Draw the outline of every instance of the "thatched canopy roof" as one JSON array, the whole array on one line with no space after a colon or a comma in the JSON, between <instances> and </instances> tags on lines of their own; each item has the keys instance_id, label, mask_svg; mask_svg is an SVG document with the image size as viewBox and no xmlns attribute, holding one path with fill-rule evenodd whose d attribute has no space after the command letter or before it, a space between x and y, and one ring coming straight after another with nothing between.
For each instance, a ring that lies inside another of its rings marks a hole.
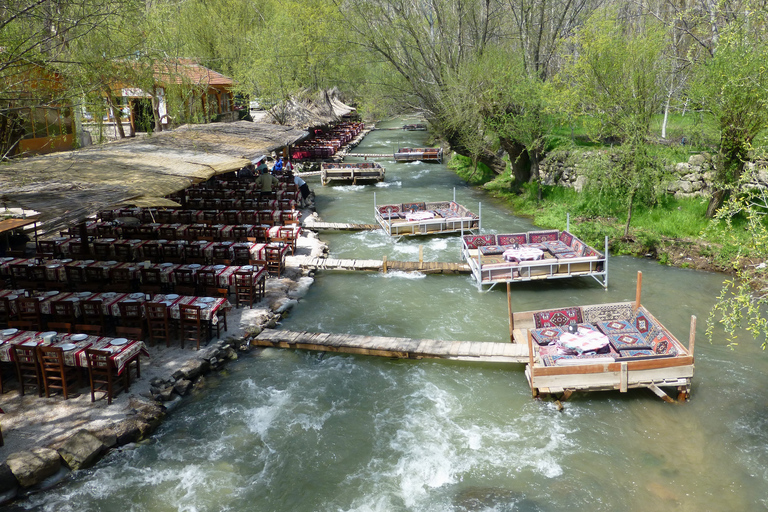
<instances>
[{"instance_id":1,"label":"thatched canopy roof","mask_svg":"<svg viewBox=\"0 0 768 512\"><path fill-rule=\"evenodd\" d=\"M280 103L271 109L272 117L278 119L283 118L285 124L306 129L312 127L325 125L337 121L343 116L355 111L355 108L345 104L341 101L339 92L335 89L318 92L313 97L296 98Z\"/></svg>"},{"instance_id":2,"label":"thatched canopy roof","mask_svg":"<svg viewBox=\"0 0 768 512\"><path fill-rule=\"evenodd\" d=\"M41 230L52 231L82 220L100 210L123 204L141 204L160 203L160 198L216 175L237 170L250 163L253 158L304 139L309 134L292 128L264 123L242 121L233 123L216 123L201 125L187 125L139 140L134 139L72 151L19 159L0 166L0 207L21 208L40 212Z\"/></svg>"}]
</instances>

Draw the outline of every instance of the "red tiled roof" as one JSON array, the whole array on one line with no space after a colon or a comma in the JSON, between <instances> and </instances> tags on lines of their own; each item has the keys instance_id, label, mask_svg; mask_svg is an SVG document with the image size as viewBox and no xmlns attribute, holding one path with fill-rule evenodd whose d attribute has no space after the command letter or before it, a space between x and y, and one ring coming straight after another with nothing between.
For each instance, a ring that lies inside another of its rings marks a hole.
<instances>
[{"instance_id":1,"label":"red tiled roof","mask_svg":"<svg viewBox=\"0 0 768 512\"><path fill-rule=\"evenodd\" d=\"M195 84L220 85L225 85L230 86L234 84L233 79L188 59L178 59L174 61L159 62L155 64L155 76L159 83L171 83L181 84L189 81Z\"/></svg>"}]
</instances>

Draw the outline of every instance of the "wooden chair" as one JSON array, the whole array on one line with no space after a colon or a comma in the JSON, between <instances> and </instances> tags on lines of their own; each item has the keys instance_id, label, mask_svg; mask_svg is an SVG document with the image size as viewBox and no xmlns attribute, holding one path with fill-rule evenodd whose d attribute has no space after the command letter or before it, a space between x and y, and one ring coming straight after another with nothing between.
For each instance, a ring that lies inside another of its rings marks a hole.
<instances>
[{"instance_id":1,"label":"wooden chair","mask_svg":"<svg viewBox=\"0 0 768 512\"><path fill-rule=\"evenodd\" d=\"M15 288L34 289L36 285L35 281L29 276L29 265L19 264L8 265L12 286Z\"/></svg>"},{"instance_id":2,"label":"wooden chair","mask_svg":"<svg viewBox=\"0 0 768 512\"><path fill-rule=\"evenodd\" d=\"M51 302L51 313L54 322L65 322L71 324L77 323L77 319L75 313L74 303L72 301L64 300L60 300Z\"/></svg>"},{"instance_id":3,"label":"wooden chair","mask_svg":"<svg viewBox=\"0 0 768 512\"><path fill-rule=\"evenodd\" d=\"M90 349L86 349L86 354L91 392L91 401L95 402L95 392L104 392L107 399L108 405L111 405L113 397L123 390L127 390L129 386L129 376L127 368L122 376L117 374L117 370L111 357L111 352L102 350Z\"/></svg>"},{"instance_id":4,"label":"wooden chair","mask_svg":"<svg viewBox=\"0 0 768 512\"><path fill-rule=\"evenodd\" d=\"M163 254L161 245L154 241L146 243L142 247L143 259L148 260L155 263L159 263L163 262Z\"/></svg>"},{"instance_id":5,"label":"wooden chair","mask_svg":"<svg viewBox=\"0 0 768 512\"><path fill-rule=\"evenodd\" d=\"M230 234L230 238L235 241L240 242L246 242L248 235L248 228L244 226L237 226L232 227Z\"/></svg>"},{"instance_id":6,"label":"wooden chair","mask_svg":"<svg viewBox=\"0 0 768 512\"><path fill-rule=\"evenodd\" d=\"M212 264L218 264L231 265L231 256L230 247L225 245L221 245L217 244L212 247L213 256L212 257Z\"/></svg>"},{"instance_id":7,"label":"wooden chair","mask_svg":"<svg viewBox=\"0 0 768 512\"><path fill-rule=\"evenodd\" d=\"M227 210L222 213L224 223L230 225L237 225L241 224L239 219L238 210Z\"/></svg>"},{"instance_id":8,"label":"wooden chair","mask_svg":"<svg viewBox=\"0 0 768 512\"><path fill-rule=\"evenodd\" d=\"M180 330L181 348L184 348L185 342L191 342L195 343L198 351L200 348L201 341L208 342L210 338L208 326L208 322L204 321L201 316L201 308L198 306L181 304L180 306Z\"/></svg>"},{"instance_id":9,"label":"wooden chair","mask_svg":"<svg viewBox=\"0 0 768 512\"><path fill-rule=\"evenodd\" d=\"M137 228L137 237L141 239L149 240L153 240L158 239L157 232L153 226L145 225L139 225Z\"/></svg>"},{"instance_id":10,"label":"wooden chair","mask_svg":"<svg viewBox=\"0 0 768 512\"><path fill-rule=\"evenodd\" d=\"M28 288L44 291L48 289L48 278L45 265L32 265L27 267L28 278L31 282L28 286Z\"/></svg>"},{"instance_id":11,"label":"wooden chair","mask_svg":"<svg viewBox=\"0 0 768 512\"><path fill-rule=\"evenodd\" d=\"M100 326L104 333L108 332L108 326L107 317L103 311L103 301L98 299L94 300L80 301L80 307L82 314L82 321L84 324Z\"/></svg>"},{"instance_id":12,"label":"wooden chair","mask_svg":"<svg viewBox=\"0 0 768 512\"><path fill-rule=\"evenodd\" d=\"M150 343L154 346L157 341L165 341L166 347L170 347L170 344L173 337L172 332L169 307L163 303L144 302L144 306L145 316L148 327L148 335Z\"/></svg>"},{"instance_id":13,"label":"wooden chair","mask_svg":"<svg viewBox=\"0 0 768 512\"><path fill-rule=\"evenodd\" d=\"M38 355L37 351L37 347L31 347L20 345L11 345L11 353L16 369L20 395L24 396L25 390L29 387L35 387L40 398L43 394L43 383Z\"/></svg>"},{"instance_id":14,"label":"wooden chair","mask_svg":"<svg viewBox=\"0 0 768 512\"><path fill-rule=\"evenodd\" d=\"M111 243L95 240L93 243L93 247L94 257L98 260L104 261L108 261L112 260L112 247Z\"/></svg>"},{"instance_id":15,"label":"wooden chair","mask_svg":"<svg viewBox=\"0 0 768 512\"><path fill-rule=\"evenodd\" d=\"M133 261L133 250L131 244L127 243L114 243L113 246L115 253L115 259L122 262L129 262Z\"/></svg>"},{"instance_id":16,"label":"wooden chair","mask_svg":"<svg viewBox=\"0 0 768 512\"><path fill-rule=\"evenodd\" d=\"M212 226L207 226L202 229L200 238L204 240L212 241L217 242L222 240L222 235L221 231L218 227Z\"/></svg>"},{"instance_id":17,"label":"wooden chair","mask_svg":"<svg viewBox=\"0 0 768 512\"><path fill-rule=\"evenodd\" d=\"M178 239L178 232L176 227L161 226L158 231L159 231L159 235L161 239L170 240L172 241Z\"/></svg>"},{"instance_id":18,"label":"wooden chair","mask_svg":"<svg viewBox=\"0 0 768 512\"><path fill-rule=\"evenodd\" d=\"M40 308L40 304L37 298L25 298L27 297L17 299L18 320L24 322L30 322L34 329L39 331L44 329L45 325L42 316Z\"/></svg>"},{"instance_id":19,"label":"wooden chair","mask_svg":"<svg viewBox=\"0 0 768 512\"><path fill-rule=\"evenodd\" d=\"M185 235L187 240L194 241L202 239L202 235L204 226L199 224L191 224L186 228Z\"/></svg>"},{"instance_id":20,"label":"wooden chair","mask_svg":"<svg viewBox=\"0 0 768 512\"><path fill-rule=\"evenodd\" d=\"M237 265L247 265L251 259L250 247L246 246L234 246L232 250L233 250L233 255L232 264Z\"/></svg>"},{"instance_id":21,"label":"wooden chair","mask_svg":"<svg viewBox=\"0 0 768 512\"><path fill-rule=\"evenodd\" d=\"M258 212L258 224L263 224L271 226L275 225L274 224L273 210L262 210Z\"/></svg>"},{"instance_id":22,"label":"wooden chair","mask_svg":"<svg viewBox=\"0 0 768 512\"><path fill-rule=\"evenodd\" d=\"M198 290L198 294L202 296L218 297L227 298L230 292L229 286L222 287L219 283L215 270L201 270L197 272Z\"/></svg>"},{"instance_id":23,"label":"wooden chair","mask_svg":"<svg viewBox=\"0 0 768 512\"><path fill-rule=\"evenodd\" d=\"M267 245L264 249L267 271L272 274L273 273L278 277L280 276L284 267L283 252L282 248L269 245Z\"/></svg>"},{"instance_id":24,"label":"wooden chair","mask_svg":"<svg viewBox=\"0 0 768 512\"><path fill-rule=\"evenodd\" d=\"M164 289L164 285L161 280L161 271L157 268L141 268L140 272L141 276L141 280L139 286L139 290L146 293L155 294L161 293Z\"/></svg>"},{"instance_id":25,"label":"wooden chair","mask_svg":"<svg viewBox=\"0 0 768 512\"><path fill-rule=\"evenodd\" d=\"M37 257L47 259L52 259L58 256L60 252L58 245L55 241L49 240L38 240L37 245Z\"/></svg>"},{"instance_id":26,"label":"wooden chair","mask_svg":"<svg viewBox=\"0 0 768 512\"><path fill-rule=\"evenodd\" d=\"M137 328L141 329L141 335L140 339L144 340L145 324L142 312L142 307L140 302L127 302L123 301L118 303L118 307L120 312L120 326ZM116 333L118 330L116 327Z\"/></svg>"},{"instance_id":27,"label":"wooden chair","mask_svg":"<svg viewBox=\"0 0 768 512\"><path fill-rule=\"evenodd\" d=\"M13 312L10 301L7 297L0 297L0 327L8 328L8 322L17 319L17 315Z\"/></svg>"},{"instance_id":28,"label":"wooden chair","mask_svg":"<svg viewBox=\"0 0 768 512\"><path fill-rule=\"evenodd\" d=\"M141 328L122 326L116 326L116 337L124 337L130 340L144 341L144 334ZM136 375L136 379L140 379L140 357L137 357L130 361L124 370L127 377L128 384L130 385L131 379L131 371L134 371Z\"/></svg>"},{"instance_id":29,"label":"wooden chair","mask_svg":"<svg viewBox=\"0 0 768 512\"><path fill-rule=\"evenodd\" d=\"M172 277L174 284L174 292L181 295L194 296L197 292L197 284L195 274L192 270L179 268L172 272Z\"/></svg>"},{"instance_id":30,"label":"wooden chair","mask_svg":"<svg viewBox=\"0 0 768 512\"><path fill-rule=\"evenodd\" d=\"M74 331L78 333L82 333L94 336L104 336L104 330L101 325L87 324L76 324L74 327ZM52 326L49 324L49 328Z\"/></svg>"},{"instance_id":31,"label":"wooden chair","mask_svg":"<svg viewBox=\"0 0 768 512\"><path fill-rule=\"evenodd\" d=\"M84 267L76 266L66 266L65 270L69 291L85 291L87 288L87 280Z\"/></svg>"},{"instance_id":32,"label":"wooden chair","mask_svg":"<svg viewBox=\"0 0 768 512\"><path fill-rule=\"evenodd\" d=\"M63 351L61 347L49 346L38 346L37 348L46 397L50 397L52 390L61 390L65 400L69 398L70 390L76 389L80 382L80 374L78 368L65 365Z\"/></svg>"},{"instance_id":33,"label":"wooden chair","mask_svg":"<svg viewBox=\"0 0 768 512\"><path fill-rule=\"evenodd\" d=\"M184 250L185 246L182 244L170 242L162 244L162 248L163 258L165 262L169 262L173 263L182 264L184 263Z\"/></svg>"},{"instance_id":34,"label":"wooden chair","mask_svg":"<svg viewBox=\"0 0 768 512\"><path fill-rule=\"evenodd\" d=\"M73 324L68 322L48 322L47 329L55 331L59 333L63 333L72 334L73 332Z\"/></svg>"},{"instance_id":35,"label":"wooden chair","mask_svg":"<svg viewBox=\"0 0 768 512\"><path fill-rule=\"evenodd\" d=\"M219 212L216 210L203 210L201 222L209 225L217 223L219 218Z\"/></svg>"},{"instance_id":36,"label":"wooden chair","mask_svg":"<svg viewBox=\"0 0 768 512\"><path fill-rule=\"evenodd\" d=\"M110 280L104 268L100 267L85 267L85 275L88 287L88 291L99 292L103 292L108 288Z\"/></svg>"},{"instance_id":37,"label":"wooden chair","mask_svg":"<svg viewBox=\"0 0 768 512\"><path fill-rule=\"evenodd\" d=\"M191 211L187 210L181 210L177 212L177 218L179 223L184 224L194 224L195 220Z\"/></svg>"},{"instance_id":38,"label":"wooden chair","mask_svg":"<svg viewBox=\"0 0 768 512\"><path fill-rule=\"evenodd\" d=\"M128 293L132 292L136 289L134 285L135 284L130 271L126 268L112 268L109 272L109 290L117 292Z\"/></svg>"},{"instance_id":39,"label":"wooden chair","mask_svg":"<svg viewBox=\"0 0 768 512\"><path fill-rule=\"evenodd\" d=\"M253 272L245 271L238 271L234 273L234 275L236 306L238 308L242 305L248 305L249 309L253 307L253 304L257 297L257 286L255 282L255 275Z\"/></svg>"},{"instance_id":40,"label":"wooden chair","mask_svg":"<svg viewBox=\"0 0 768 512\"><path fill-rule=\"evenodd\" d=\"M185 263L188 264L196 263L202 265L206 263L206 258L201 245L195 244L190 244L184 248Z\"/></svg>"}]
</instances>

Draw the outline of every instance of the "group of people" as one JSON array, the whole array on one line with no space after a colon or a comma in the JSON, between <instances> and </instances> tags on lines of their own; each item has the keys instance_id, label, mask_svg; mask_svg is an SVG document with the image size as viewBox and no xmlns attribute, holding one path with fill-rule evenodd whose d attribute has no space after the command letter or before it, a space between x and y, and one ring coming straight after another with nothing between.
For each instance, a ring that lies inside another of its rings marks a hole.
<instances>
[{"instance_id":1,"label":"group of people","mask_svg":"<svg viewBox=\"0 0 768 512\"><path fill-rule=\"evenodd\" d=\"M271 173L266 163L266 158L253 159L252 163L242 169L238 173L238 177L243 177L248 178L255 177L256 186L262 196L272 196L279 183L278 178L274 175L279 174L290 177L298 187L301 195L300 203L299 207L305 207L311 205L309 187L303 179L293 174L293 166L289 160L283 161L282 157L279 157L273 167Z\"/></svg>"}]
</instances>

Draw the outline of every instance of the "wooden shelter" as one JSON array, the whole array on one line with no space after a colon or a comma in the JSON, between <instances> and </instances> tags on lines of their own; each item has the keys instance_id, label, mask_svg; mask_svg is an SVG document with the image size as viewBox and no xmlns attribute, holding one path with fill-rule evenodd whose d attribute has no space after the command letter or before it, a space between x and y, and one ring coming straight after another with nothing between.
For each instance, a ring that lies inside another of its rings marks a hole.
<instances>
[{"instance_id":1,"label":"wooden shelter","mask_svg":"<svg viewBox=\"0 0 768 512\"><path fill-rule=\"evenodd\" d=\"M200 125L186 125L172 131L159 133L143 139L130 139L105 145L17 160L0 167L0 206L33 210L40 213L39 226L43 233L64 228L100 211L126 204L145 205L165 201L164 196L185 188L194 183L204 181L215 175L235 171L249 164L253 158L301 140L307 136L307 132L276 125L240 121L232 123L219 123Z\"/></svg>"}]
</instances>

